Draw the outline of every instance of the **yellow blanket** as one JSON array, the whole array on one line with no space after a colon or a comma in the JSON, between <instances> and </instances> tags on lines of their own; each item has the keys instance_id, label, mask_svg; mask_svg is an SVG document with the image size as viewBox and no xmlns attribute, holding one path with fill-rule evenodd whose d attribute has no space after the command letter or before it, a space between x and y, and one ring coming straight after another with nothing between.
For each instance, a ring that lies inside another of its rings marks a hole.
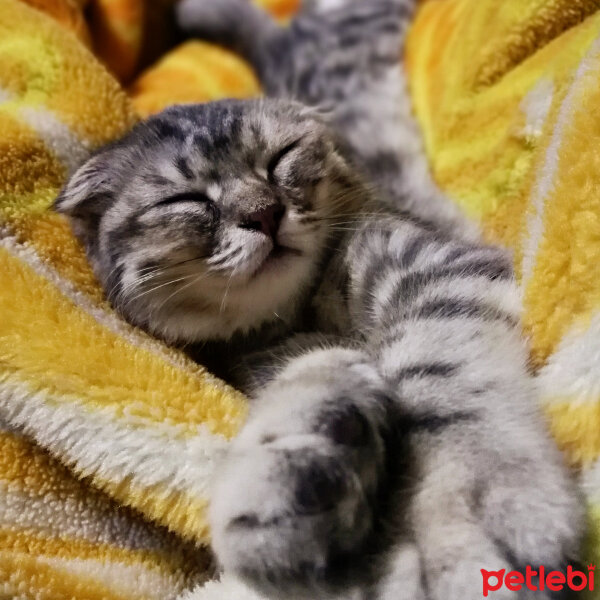
<instances>
[{"instance_id":1,"label":"yellow blanket","mask_svg":"<svg viewBox=\"0 0 600 600\"><path fill-rule=\"evenodd\" d=\"M127 325L111 312L64 220L47 210L66 176L95 147L122 134L137 118L176 102L258 94L259 90L252 72L235 56L201 42L190 42L168 53L156 65L129 83L149 55L144 39L158 40L155 54L165 49L169 35L153 35L160 23L151 14L166 10L169 0L91 0L83 19L83 0L0 0L0 597L57 600L64 598L171 598L210 577L205 512L212 473L230 437L238 431L246 412L245 399L180 355ZM411 34L407 63L417 115L423 128L435 176L452 197L480 222L487 236L514 249L526 307L524 316L551 426L569 461L579 470L590 503L592 526L589 558L600 558L600 347L600 185L599 152L600 1L579 0L431 0L422 8ZM210 600L252 597L234 582L209 583L195 597ZM296 8L293 0L262 1L283 19Z\"/></svg>"}]
</instances>

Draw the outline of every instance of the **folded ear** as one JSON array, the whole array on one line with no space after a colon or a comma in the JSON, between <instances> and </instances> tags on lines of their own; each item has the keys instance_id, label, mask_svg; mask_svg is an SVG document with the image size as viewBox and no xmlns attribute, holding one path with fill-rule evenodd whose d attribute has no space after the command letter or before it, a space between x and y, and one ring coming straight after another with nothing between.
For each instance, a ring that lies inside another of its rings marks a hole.
<instances>
[{"instance_id":1,"label":"folded ear","mask_svg":"<svg viewBox=\"0 0 600 600\"><path fill-rule=\"evenodd\" d=\"M110 169L104 155L101 153L93 156L74 173L60 192L53 205L54 210L69 217L75 234L86 243L96 234L99 222L102 216L114 202L115 178L116 174L114 169Z\"/></svg>"}]
</instances>

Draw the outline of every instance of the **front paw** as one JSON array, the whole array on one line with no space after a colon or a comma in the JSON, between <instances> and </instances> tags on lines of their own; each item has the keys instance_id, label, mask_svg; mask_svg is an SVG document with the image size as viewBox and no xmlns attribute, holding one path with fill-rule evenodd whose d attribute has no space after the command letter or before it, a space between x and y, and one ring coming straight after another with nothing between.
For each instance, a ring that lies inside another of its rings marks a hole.
<instances>
[{"instance_id":1,"label":"front paw","mask_svg":"<svg viewBox=\"0 0 600 600\"><path fill-rule=\"evenodd\" d=\"M377 375L359 352L338 349L314 352L293 362L263 391L247 425L235 441L215 487L211 509L213 546L224 568L252 581L255 585L309 590L322 589L333 582L339 558L357 551L372 531L373 506L382 478L385 451L383 437L388 407Z\"/></svg>"}]
</instances>

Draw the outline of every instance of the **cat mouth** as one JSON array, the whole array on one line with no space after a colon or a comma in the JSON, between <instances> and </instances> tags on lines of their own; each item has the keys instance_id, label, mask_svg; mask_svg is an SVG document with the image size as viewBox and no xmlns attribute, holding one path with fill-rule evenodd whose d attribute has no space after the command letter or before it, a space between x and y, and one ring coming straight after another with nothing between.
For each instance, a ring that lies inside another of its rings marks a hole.
<instances>
[{"instance_id":1,"label":"cat mouth","mask_svg":"<svg viewBox=\"0 0 600 600\"><path fill-rule=\"evenodd\" d=\"M296 248L275 244L270 252L253 274L253 277L264 274L267 271L269 271L283 262L287 262L287 260L293 257L298 257L302 255L302 252Z\"/></svg>"}]
</instances>

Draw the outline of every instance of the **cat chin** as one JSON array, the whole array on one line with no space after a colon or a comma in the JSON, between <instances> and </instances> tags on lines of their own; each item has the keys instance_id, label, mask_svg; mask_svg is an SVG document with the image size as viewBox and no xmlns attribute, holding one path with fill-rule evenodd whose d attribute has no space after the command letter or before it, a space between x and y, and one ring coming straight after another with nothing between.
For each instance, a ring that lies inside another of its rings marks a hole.
<instances>
[{"instance_id":1,"label":"cat chin","mask_svg":"<svg viewBox=\"0 0 600 600\"><path fill-rule=\"evenodd\" d=\"M185 297L180 297L177 304L162 305L163 298L157 296L149 301L145 310L136 309L135 314L152 314L153 323L150 333L170 343L194 343L204 341L228 340L236 333L247 333L266 324L280 320L290 322L294 317L304 291L314 279L317 265L315 258L295 249L283 249L264 260L258 270L250 277L245 277L238 282L232 279L219 293L207 296L208 291L201 280L196 286L189 286ZM156 306L162 307L159 312Z\"/></svg>"},{"instance_id":2,"label":"cat chin","mask_svg":"<svg viewBox=\"0 0 600 600\"><path fill-rule=\"evenodd\" d=\"M262 262L252 275L252 278L263 277L266 275L276 274L289 266L290 262L297 258L302 256L303 252L295 248L284 246L276 246Z\"/></svg>"}]
</instances>

